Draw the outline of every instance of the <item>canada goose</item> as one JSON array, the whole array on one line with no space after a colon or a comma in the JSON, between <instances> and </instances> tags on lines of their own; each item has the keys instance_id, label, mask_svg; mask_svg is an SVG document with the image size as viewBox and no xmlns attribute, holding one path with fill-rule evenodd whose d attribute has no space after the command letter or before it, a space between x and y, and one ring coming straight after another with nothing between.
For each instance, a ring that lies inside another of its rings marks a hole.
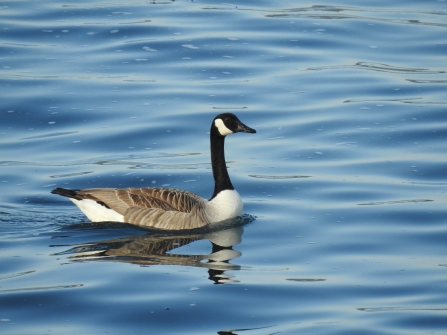
<instances>
[{"instance_id":1,"label":"canada goose","mask_svg":"<svg viewBox=\"0 0 447 335\"><path fill-rule=\"evenodd\" d=\"M165 188L128 188L124 189L106 188L97 188L78 190L72 190L60 188L54 189L51 193L67 197L93 222L124 222L142 226L173 230L190 229L198 228L209 224L222 221L240 216L243 210L243 203L238 193L234 188L229 177L225 161L224 150L225 136L238 132L255 133L257 131L245 125L233 113L225 113L216 116L211 125L210 134L211 160L213 175L215 183L214 191L209 201L193 193L181 190Z\"/></svg>"}]
</instances>

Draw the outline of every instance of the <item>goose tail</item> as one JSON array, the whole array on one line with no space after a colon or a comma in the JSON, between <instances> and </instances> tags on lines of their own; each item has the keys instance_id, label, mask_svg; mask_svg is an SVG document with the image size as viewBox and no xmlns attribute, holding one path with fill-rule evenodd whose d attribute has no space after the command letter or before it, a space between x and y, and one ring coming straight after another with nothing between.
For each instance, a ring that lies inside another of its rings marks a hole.
<instances>
[{"instance_id":1,"label":"goose tail","mask_svg":"<svg viewBox=\"0 0 447 335\"><path fill-rule=\"evenodd\" d=\"M78 191L79 190L73 190L61 188L57 188L51 191L52 194L55 194L70 198L72 199L81 200L77 195Z\"/></svg>"}]
</instances>

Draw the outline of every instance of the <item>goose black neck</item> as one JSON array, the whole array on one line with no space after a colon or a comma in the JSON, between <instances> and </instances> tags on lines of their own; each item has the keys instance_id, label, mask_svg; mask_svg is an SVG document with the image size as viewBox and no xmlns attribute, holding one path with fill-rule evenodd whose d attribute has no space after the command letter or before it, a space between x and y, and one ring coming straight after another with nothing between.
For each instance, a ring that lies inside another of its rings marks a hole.
<instances>
[{"instance_id":1,"label":"goose black neck","mask_svg":"<svg viewBox=\"0 0 447 335\"><path fill-rule=\"evenodd\" d=\"M215 183L214 191L211 199L217 196L218 193L224 190L235 190L231 182L227 169L225 160L224 149L225 136L220 135L215 127L211 127L210 137L211 153L211 160L213 175Z\"/></svg>"}]
</instances>

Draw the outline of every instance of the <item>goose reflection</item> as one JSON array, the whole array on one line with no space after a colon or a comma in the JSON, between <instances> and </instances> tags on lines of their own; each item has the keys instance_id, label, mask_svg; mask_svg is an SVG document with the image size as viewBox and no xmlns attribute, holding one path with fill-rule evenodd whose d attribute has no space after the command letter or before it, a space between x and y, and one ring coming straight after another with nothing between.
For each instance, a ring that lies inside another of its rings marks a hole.
<instances>
[{"instance_id":1,"label":"goose reflection","mask_svg":"<svg viewBox=\"0 0 447 335\"><path fill-rule=\"evenodd\" d=\"M141 236L133 236L115 239L103 240L76 245L67 250L53 255L69 255L70 261L109 261L136 264L143 266L164 265L174 265L199 267L208 269L209 279L216 284L238 282L230 275L224 273L228 270L239 270L242 266L229 263L243 254L239 251L232 248L241 243L244 229L242 225L230 227L216 227L191 234L153 231ZM170 252L199 240L210 240L212 247L211 254L175 254Z\"/></svg>"}]
</instances>

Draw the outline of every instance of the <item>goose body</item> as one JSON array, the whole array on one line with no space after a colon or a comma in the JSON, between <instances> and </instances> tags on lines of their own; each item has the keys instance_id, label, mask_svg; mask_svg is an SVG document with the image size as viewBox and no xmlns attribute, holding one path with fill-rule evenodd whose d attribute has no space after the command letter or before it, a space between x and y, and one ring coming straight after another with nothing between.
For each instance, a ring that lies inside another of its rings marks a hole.
<instances>
[{"instance_id":1,"label":"goose body","mask_svg":"<svg viewBox=\"0 0 447 335\"><path fill-rule=\"evenodd\" d=\"M222 221L240 216L243 210L243 203L238 193L234 188L229 177L225 162L224 149L224 141L226 136L238 132L255 133L256 131L243 124L234 114L224 113L215 117L211 125L210 136L212 169L215 184L213 194L210 200L205 199L191 192L167 188L128 188L124 189L106 188L95 188L79 190L72 190L60 188L53 189L52 193L67 197L93 222L124 222L142 226L173 230L198 228L216 222Z\"/></svg>"}]
</instances>

